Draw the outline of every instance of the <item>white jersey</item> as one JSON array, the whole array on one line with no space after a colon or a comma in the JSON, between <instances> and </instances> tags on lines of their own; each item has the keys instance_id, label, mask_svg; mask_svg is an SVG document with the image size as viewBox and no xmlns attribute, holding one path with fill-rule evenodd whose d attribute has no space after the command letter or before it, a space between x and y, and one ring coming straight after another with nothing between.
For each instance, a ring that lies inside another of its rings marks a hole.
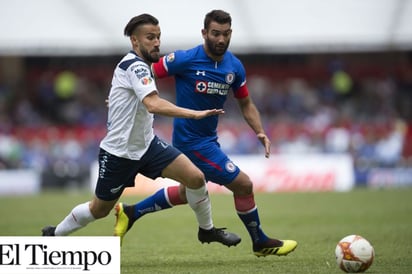
<instances>
[{"instance_id":1,"label":"white jersey","mask_svg":"<svg viewBox=\"0 0 412 274\"><path fill-rule=\"evenodd\" d=\"M109 98L107 129L107 134L100 143L100 147L113 155L124 158L135 160L139 160L147 150L154 137L153 126L154 115L148 112L142 101L146 96L154 91L157 92L157 88L149 66L139 57L133 52L129 52L118 64L114 72Z\"/></svg>"}]
</instances>

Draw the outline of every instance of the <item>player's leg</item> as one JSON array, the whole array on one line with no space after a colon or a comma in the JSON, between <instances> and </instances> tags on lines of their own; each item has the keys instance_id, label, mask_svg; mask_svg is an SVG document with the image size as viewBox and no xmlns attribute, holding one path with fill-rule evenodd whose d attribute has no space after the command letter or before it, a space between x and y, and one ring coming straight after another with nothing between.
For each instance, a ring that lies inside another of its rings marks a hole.
<instances>
[{"instance_id":1,"label":"player's leg","mask_svg":"<svg viewBox=\"0 0 412 274\"><path fill-rule=\"evenodd\" d=\"M239 217L248 231L254 246L254 251L257 256L263 256L263 252L280 255L284 255L292 251L296 246L296 241L282 241L269 238L262 230L257 207L255 203L253 189L253 184L249 177L237 167L221 149L216 143L211 143L200 150L192 151L188 151L182 150L191 160L206 176L209 181L223 185L233 192L235 207ZM283 245L285 247L280 249Z\"/></svg>"},{"instance_id":2,"label":"player's leg","mask_svg":"<svg viewBox=\"0 0 412 274\"><path fill-rule=\"evenodd\" d=\"M198 221L199 227L198 238L202 243L219 242L227 246L237 245L242 240L237 235L229 232L225 232L224 229L218 229L214 227L212 219L211 205L205 182L205 179L203 174L185 155L181 154L168 166L163 170L162 175L180 182L185 185L186 191L186 197L189 204L195 213Z\"/></svg>"},{"instance_id":3,"label":"player's leg","mask_svg":"<svg viewBox=\"0 0 412 274\"><path fill-rule=\"evenodd\" d=\"M241 239L236 235L229 233L214 228L211 215L211 208L210 201L205 184L204 174L191 163L189 159L176 149L156 138L152 143L143 160L147 163L141 171L142 174L150 178L165 177L175 180L187 187L171 187L159 190L154 194L140 202L129 206L120 203L116 205L117 219L122 219L128 226L115 226L115 234L123 237L137 219L147 213L166 209L178 204L186 203L186 199L195 213L200 227L200 232L204 230L211 233L213 237L209 242L215 240L227 245L236 245Z\"/></svg>"},{"instance_id":4,"label":"player's leg","mask_svg":"<svg viewBox=\"0 0 412 274\"><path fill-rule=\"evenodd\" d=\"M162 176L179 182L186 187L186 198L190 206L194 211L196 215L200 228L208 230L214 227L211 214L211 206L210 201L206 187L204 175L199 169L195 167L185 155L181 154L162 171Z\"/></svg>"},{"instance_id":5,"label":"player's leg","mask_svg":"<svg viewBox=\"0 0 412 274\"><path fill-rule=\"evenodd\" d=\"M131 220L133 223L146 214L154 212L171 208L175 206L187 203L186 194L185 195L186 190L184 185L180 184L173 186L168 186L157 191L143 200L133 205L134 208ZM124 207L124 209L117 208L117 210L129 210L128 206L119 203L118 207Z\"/></svg>"},{"instance_id":6,"label":"player's leg","mask_svg":"<svg viewBox=\"0 0 412 274\"><path fill-rule=\"evenodd\" d=\"M125 235L130 229L137 220L147 214L171 208L174 206L187 203L186 196L185 192L186 192L185 186L181 184L178 185L166 187L159 190L150 196L149 196L143 200L132 205L127 205L123 203L118 203L115 207L116 217L116 221L114 235L121 237L121 244Z\"/></svg>"},{"instance_id":7,"label":"player's leg","mask_svg":"<svg viewBox=\"0 0 412 274\"><path fill-rule=\"evenodd\" d=\"M116 221L114 235L120 236L122 240L129 229L133 226L134 222L146 214L170 208L174 205L186 203L185 196L185 187L181 184L177 186L173 186L161 189L138 203L131 205L127 205L123 203L119 203L115 206L116 216ZM145 176L154 179L162 176L162 171L176 159L181 153L177 150L161 140L157 137L155 137L147 151L140 161L140 173Z\"/></svg>"},{"instance_id":8,"label":"player's leg","mask_svg":"<svg viewBox=\"0 0 412 274\"><path fill-rule=\"evenodd\" d=\"M203 186L197 189L188 188L181 184L178 186L172 186L161 189L152 195L141 201L133 205L127 205L120 203L116 205L116 212L117 220L115 228L115 235L121 236L122 240L126 233L132 226L136 220L148 213L151 213L170 208L176 205L187 203L188 199L191 207L195 213L199 224L198 238L202 243L219 242L227 246L237 245L242 239L234 234L215 227L211 221L211 207L206 188ZM166 169L164 176L176 180L178 179L171 174L168 174ZM173 173L178 170L174 164L169 166ZM119 224L123 221L123 225ZM186 196L189 197L186 201Z\"/></svg>"},{"instance_id":9,"label":"player's leg","mask_svg":"<svg viewBox=\"0 0 412 274\"><path fill-rule=\"evenodd\" d=\"M94 197L92 201L83 203L76 206L70 212L55 228L50 226L43 229L44 236L65 236L70 234L76 231L81 228L85 227L89 223L101 218L106 217L117 201L117 199L112 201L105 201L98 198Z\"/></svg>"},{"instance_id":10,"label":"player's leg","mask_svg":"<svg viewBox=\"0 0 412 274\"><path fill-rule=\"evenodd\" d=\"M258 210L255 202L253 190L253 184L249 177L244 172L240 171L237 177L230 183L224 186L233 192L234 201L236 210L239 217L248 231L253 243L253 251L256 256L277 255L286 255L291 252L296 248L297 244L294 240L279 240L268 237L262 230Z\"/></svg>"},{"instance_id":11,"label":"player's leg","mask_svg":"<svg viewBox=\"0 0 412 274\"><path fill-rule=\"evenodd\" d=\"M70 212L56 227L52 226L48 226L42 229L43 236L66 236L96 220L107 216L121 195L125 187L132 185L136 174L134 161L119 158L101 149L99 153L99 174L94 197L92 201L83 203L76 206Z\"/></svg>"},{"instance_id":12,"label":"player's leg","mask_svg":"<svg viewBox=\"0 0 412 274\"><path fill-rule=\"evenodd\" d=\"M116 216L116 221L114 233L115 236L120 236L122 242L125 235L130 229L137 220L147 214L171 208L174 206L187 203L186 199L185 188L183 185L179 184L180 185L166 187L159 190L150 196L141 201L136 203L137 204L129 205L123 203L119 203L115 206Z\"/></svg>"}]
</instances>

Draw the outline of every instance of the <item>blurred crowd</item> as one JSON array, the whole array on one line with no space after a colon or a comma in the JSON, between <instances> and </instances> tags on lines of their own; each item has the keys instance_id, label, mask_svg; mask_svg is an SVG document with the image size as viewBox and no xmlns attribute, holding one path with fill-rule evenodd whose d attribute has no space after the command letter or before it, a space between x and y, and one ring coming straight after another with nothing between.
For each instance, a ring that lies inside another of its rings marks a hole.
<instances>
[{"instance_id":1,"label":"blurred crowd","mask_svg":"<svg viewBox=\"0 0 412 274\"><path fill-rule=\"evenodd\" d=\"M248 73L248 87L259 110L272 143L273 153L349 153L353 156L355 167L359 169L377 166L394 167L404 166L412 167L412 62L409 55L383 56L370 61L371 56L365 54L358 56L300 56L294 57L242 56ZM34 168L42 172L46 177L49 173L62 178L87 176L90 164L96 160L100 138L104 135L107 111L105 101L110 85L113 69L119 58L115 56L108 57L34 58L0 58L0 169ZM226 114L220 117L219 142L229 154L262 153L262 148L253 133L243 120L234 100L229 100L225 106ZM157 133L167 141L171 141L172 119L157 116L155 124ZM174 88L172 79L157 82L162 97L174 100Z\"/></svg>"}]
</instances>

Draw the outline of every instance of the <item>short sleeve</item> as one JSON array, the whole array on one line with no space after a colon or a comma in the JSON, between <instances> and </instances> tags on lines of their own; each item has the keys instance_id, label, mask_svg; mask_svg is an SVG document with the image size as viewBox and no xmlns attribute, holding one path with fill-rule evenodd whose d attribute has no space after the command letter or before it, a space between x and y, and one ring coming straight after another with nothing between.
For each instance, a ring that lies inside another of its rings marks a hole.
<instances>
[{"instance_id":1,"label":"short sleeve","mask_svg":"<svg viewBox=\"0 0 412 274\"><path fill-rule=\"evenodd\" d=\"M138 97L141 102L144 97L153 92L153 91L157 91L156 83L151 73L150 69L148 65L140 61L138 61L131 65L127 70L127 74L129 78L135 93Z\"/></svg>"}]
</instances>

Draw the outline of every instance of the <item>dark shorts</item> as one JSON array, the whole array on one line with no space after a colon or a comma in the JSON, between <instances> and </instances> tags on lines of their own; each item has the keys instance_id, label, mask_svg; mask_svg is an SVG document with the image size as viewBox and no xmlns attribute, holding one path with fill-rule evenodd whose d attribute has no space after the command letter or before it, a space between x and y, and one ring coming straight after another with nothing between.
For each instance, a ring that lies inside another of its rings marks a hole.
<instances>
[{"instance_id":1,"label":"dark shorts","mask_svg":"<svg viewBox=\"0 0 412 274\"><path fill-rule=\"evenodd\" d=\"M216 143L211 142L204 145L201 149L193 150L182 148L180 148L181 152L185 154L204 174L207 180L221 185L225 185L231 183L238 175L240 171L239 167L234 164L225 153L221 150L220 146Z\"/></svg>"},{"instance_id":2,"label":"dark shorts","mask_svg":"<svg viewBox=\"0 0 412 274\"><path fill-rule=\"evenodd\" d=\"M107 201L111 201L119 198L126 187L133 187L135 184L135 178L138 173L153 179L161 177L161 173L181 152L172 146L160 139L156 136L151 143L147 151L140 160L132 160L118 157L109 153L102 149L100 149L99 156L99 163L98 178L95 193L98 198Z\"/></svg>"}]
</instances>

